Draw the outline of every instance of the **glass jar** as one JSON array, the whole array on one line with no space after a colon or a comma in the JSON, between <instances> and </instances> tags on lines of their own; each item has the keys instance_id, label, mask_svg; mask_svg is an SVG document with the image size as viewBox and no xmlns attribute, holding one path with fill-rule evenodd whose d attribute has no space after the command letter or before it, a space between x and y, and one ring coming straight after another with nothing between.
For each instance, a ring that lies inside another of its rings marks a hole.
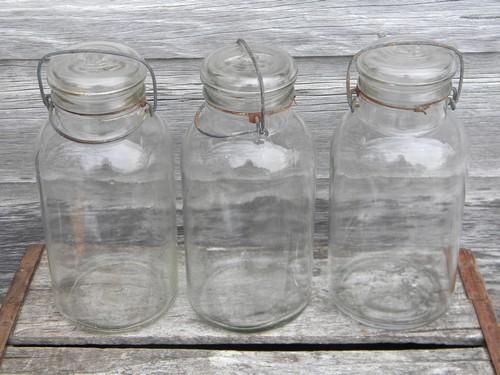
<instances>
[{"instance_id":1,"label":"glass jar","mask_svg":"<svg viewBox=\"0 0 500 375\"><path fill-rule=\"evenodd\" d=\"M88 328L99 330L121 330L141 325L159 316L173 302L177 287L175 197L172 146L166 126L155 113L156 102L156 87L152 70L132 49L119 44L103 42L82 43L71 50L47 54L39 63L39 81L43 99L49 109L49 120L41 130L36 153L37 176L40 190L43 222L53 290L58 311L67 318ZM145 101L145 80L148 68L152 75L155 91L155 102L153 107ZM46 78L51 89L51 96L45 96L40 73L42 63L50 57Z\"/></svg>"},{"instance_id":2,"label":"glass jar","mask_svg":"<svg viewBox=\"0 0 500 375\"><path fill-rule=\"evenodd\" d=\"M292 57L280 49L258 46L252 52L243 40L237 44L219 49L205 59L201 69L201 74L206 102L196 114L194 123L185 136L182 152L182 175L183 179L185 240L187 256L188 295L194 310L206 320L229 329L245 331L265 329L296 317L306 306L310 298L314 192L315 188L314 157L312 141L303 122L292 108L297 69Z\"/></svg>"},{"instance_id":3,"label":"glass jar","mask_svg":"<svg viewBox=\"0 0 500 375\"><path fill-rule=\"evenodd\" d=\"M349 77L347 81L349 103L352 109L344 118L334 137L331 154L330 217L330 240L329 251L331 296L338 308L353 318L367 325L389 329L407 329L426 324L445 312L454 289L465 191L466 169L466 141L462 125L450 109L454 109L461 90L463 71L462 56L455 48L425 40L408 40L401 38L381 39L375 44L361 51L354 57L359 75L355 100L351 99ZM452 89L452 78L455 74L457 55L461 63L459 90Z\"/></svg>"}]
</instances>

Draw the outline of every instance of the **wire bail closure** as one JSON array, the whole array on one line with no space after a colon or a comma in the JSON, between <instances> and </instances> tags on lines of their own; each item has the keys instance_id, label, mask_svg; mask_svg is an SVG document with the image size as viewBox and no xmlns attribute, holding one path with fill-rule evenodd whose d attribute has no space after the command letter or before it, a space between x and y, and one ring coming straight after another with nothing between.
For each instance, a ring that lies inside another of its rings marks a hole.
<instances>
[{"instance_id":1,"label":"wire bail closure","mask_svg":"<svg viewBox=\"0 0 500 375\"><path fill-rule=\"evenodd\" d=\"M245 40L241 38L237 40L237 44L243 47L249 56L252 61L257 77L259 85L261 104L260 117L257 124L259 135L263 135L267 136L268 132L265 126L265 93L263 79L254 54L249 46Z\"/></svg>"},{"instance_id":2,"label":"wire bail closure","mask_svg":"<svg viewBox=\"0 0 500 375\"><path fill-rule=\"evenodd\" d=\"M53 108L53 103L51 98L51 94L45 94L42 78L42 71L43 63L47 61L54 56L69 54L90 53L95 53L111 55L132 59L144 65L150 73L153 87L153 105L149 107L149 112L151 116L156 112L157 106L157 84L154 72L151 66L142 58L124 53L112 51L107 51L96 49L73 49L69 50L66 50L51 52L43 56L39 61L37 67L37 76L39 88L42 100L47 109Z\"/></svg>"},{"instance_id":3,"label":"wire bail closure","mask_svg":"<svg viewBox=\"0 0 500 375\"><path fill-rule=\"evenodd\" d=\"M398 41L381 43L366 47L357 52L350 60L348 64L346 76L346 88L347 102L352 113L357 105L358 107L357 100L354 95L358 96L359 89L357 85L354 89L351 88L350 75L351 67L354 61L356 61L361 54L371 50L387 47L394 46L419 45L428 45L448 49L455 53L460 62L460 73L458 87L452 87L451 94L449 97L449 105L452 110L456 110L455 109L460 97L462 89L464 72L464 62L462 53L456 48L446 44L432 41L412 40L414 41ZM419 108L424 106L413 108L390 106L394 108L406 110L412 110L426 113Z\"/></svg>"},{"instance_id":4,"label":"wire bail closure","mask_svg":"<svg viewBox=\"0 0 500 375\"><path fill-rule=\"evenodd\" d=\"M256 129L259 136L265 136L267 137L269 133L265 126L265 90L262 75L258 66L256 58L253 52L250 47L245 40L240 38L235 42L243 48L250 58L256 73L259 85L260 97L260 115L257 119L256 124L257 129ZM223 139L238 136L255 133L252 131L246 131L235 133L228 135L218 135L209 133L201 129L199 125L199 117L201 112L205 106L203 103L196 113L194 119L194 123L197 130L203 134L210 137Z\"/></svg>"}]
</instances>

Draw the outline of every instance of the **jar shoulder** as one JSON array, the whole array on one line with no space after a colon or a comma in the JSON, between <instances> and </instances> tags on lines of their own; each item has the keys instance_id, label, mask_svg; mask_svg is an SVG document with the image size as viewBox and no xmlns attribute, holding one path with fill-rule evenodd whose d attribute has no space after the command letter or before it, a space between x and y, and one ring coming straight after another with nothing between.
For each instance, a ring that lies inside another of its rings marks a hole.
<instances>
[{"instance_id":1,"label":"jar shoulder","mask_svg":"<svg viewBox=\"0 0 500 375\"><path fill-rule=\"evenodd\" d=\"M290 139L290 144L301 143L312 145L312 138L303 119L297 112L292 109L266 117L266 127L269 132L275 139L286 138ZM248 131L250 134L256 127L255 122L251 122L248 118L243 115L239 116L226 116L220 113L215 114L205 109L196 116L198 123L198 127L206 133L212 134L216 136L221 135L228 135L232 133L238 133L241 131ZM201 143L209 143L214 137L210 137L199 131L193 120L184 137L184 143L194 142ZM239 137L229 137L234 139Z\"/></svg>"},{"instance_id":2,"label":"jar shoulder","mask_svg":"<svg viewBox=\"0 0 500 375\"><path fill-rule=\"evenodd\" d=\"M468 156L468 144L464 128L461 121L453 112L449 112L435 127L423 132L413 132L389 133L377 131L377 127L360 120L355 114L349 113L345 115L341 125L336 130L332 141L331 162L337 168L353 170L366 174L377 173L381 170L387 170L393 173L430 173L450 170L465 169Z\"/></svg>"},{"instance_id":3,"label":"jar shoulder","mask_svg":"<svg viewBox=\"0 0 500 375\"><path fill-rule=\"evenodd\" d=\"M231 174L235 170L245 170L242 176L246 174L251 177L254 171L256 175L280 172L286 169L308 168L314 170L314 153L312 139L303 120L294 111L288 110L286 114L276 117L269 117L266 122L269 135L260 141L257 140L257 133L253 131L254 124L249 125L250 133L245 135L225 138L210 137L200 132L193 123L183 139L182 154L182 166L184 175L205 172L224 174ZM231 125L229 120L227 126Z\"/></svg>"},{"instance_id":4,"label":"jar shoulder","mask_svg":"<svg viewBox=\"0 0 500 375\"><path fill-rule=\"evenodd\" d=\"M158 164L166 164L173 169L172 142L166 125L159 116L154 115L143 122L134 132L123 138L115 141L98 144L76 142L61 135L47 122L42 128L38 137L36 149L36 162L41 174L51 173L53 171L66 171L70 173L86 175L95 173L126 174L134 173L151 168Z\"/></svg>"}]
</instances>

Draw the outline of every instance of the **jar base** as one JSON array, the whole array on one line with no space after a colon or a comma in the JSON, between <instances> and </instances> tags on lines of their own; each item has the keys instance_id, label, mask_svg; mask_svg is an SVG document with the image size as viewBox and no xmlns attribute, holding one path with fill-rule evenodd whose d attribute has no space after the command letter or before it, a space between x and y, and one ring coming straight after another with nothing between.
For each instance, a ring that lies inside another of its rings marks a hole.
<instances>
[{"instance_id":1,"label":"jar base","mask_svg":"<svg viewBox=\"0 0 500 375\"><path fill-rule=\"evenodd\" d=\"M389 257L366 257L354 260L335 272L335 276L331 281L331 288L334 303L340 311L363 324L371 327L392 330L404 330L416 328L427 324L436 319L447 311L452 288L445 288L446 282L439 278L438 274L427 267L420 265L418 259L402 259L394 260Z\"/></svg>"},{"instance_id":2,"label":"jar base","mask_svg":"<svg viewBox=\"0 0 500 375\"><path fill-rule=\"evenodd\" d=\"M235 262L220 268L209 277L198 291L196 296L190 294L190 301L193 308L201 318L213 324L230 330L246 332L259 331L283 324L291 320L302 312L309 303L309 294L308 287L298 282L289 271L286 266L278 261L272 262L270 258L261 256L248 260Z\"/></svg>"},{"instance_id":3,"label":"jar base","mask_svg":"<svg viewBox=\"0 0 500 375\"><path fill-rule=\"evenodd\" d=\"M67 319L87 330L105 332L118 332L136 329L152 322L165 313L175 300L175 293L170 293L170 296L159 291L175 289L166 287L166 282L160 273L151 271L150 267L137 262L118 262L102 265L91 268L77 278L71 287L63 288L56 300L57 310Z\"/></svg>"},{"instance_id":4,"label":"jar base","mask_svg":"<svg viewBox=\"0 0 500 375\"><path fill-rule=\"evenodd\" d=\"M153 315L142 321L130 325L110 328L108 327L94 325L85 321L76 319L69 315L65 313L58 306L57 311L67 320L71 322L76 325L82 329L90 332L113 333L127 332L143 328L143 327L153 323L163 316L170 308L174 303L176 299L177 295L174 295L170 300L163 308L159 310Z\"/></svg>"},{"instance_id":5,"label":"jar base","mask_svg":"<svg viewBox=\"0 0 500 375\"><path fill-rule=\"evenodd\" d=\"M195 311L199 317L208 323L212 325L217 327L221 327L228 330L237 332L248 333L257 332L279 327L284 325L288 323L298 317L305 309L308 305L309 301L306 302L296 310L285 316L279 318L279 319L253 326L237 326L225 324L225 323L220 321L214 320L198 311L192 306Z\"/></svg>"}]
</instances>

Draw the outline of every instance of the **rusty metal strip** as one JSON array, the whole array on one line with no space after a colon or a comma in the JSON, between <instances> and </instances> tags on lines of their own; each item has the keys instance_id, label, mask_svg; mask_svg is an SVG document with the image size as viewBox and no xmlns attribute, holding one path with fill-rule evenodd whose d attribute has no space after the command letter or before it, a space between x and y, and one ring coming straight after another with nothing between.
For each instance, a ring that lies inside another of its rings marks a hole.
<instances>
[{"instance_id":1,"label":"rusty metal strip","mask_svg":"<svg viewBox=\"0 0 500 375\"><path fill-rule=\"evenodd\" d=\"M44 249L44 245L29 245L22 259L0 309L0 365L3 358L9 336L15 325L19 311L29 288L34 272L37 267Z\"/></svg>"},{"instance_id":2,"label":"rusty metal strip","mask_svg":"<svg viewBox=\"0 0 500 375\"><path fill-rule=\"evenodd\" d=\"M468 297L472 302L476 312L483 334L490 357L491 361L496 372L496 374L500 374L500 327L496 320L495 312L492 305L491 300L486 290L483 278L477 268L475 259L471 250L465 249L460 249L459 258L459 271Z\"/></svg>"}]
</instances>

